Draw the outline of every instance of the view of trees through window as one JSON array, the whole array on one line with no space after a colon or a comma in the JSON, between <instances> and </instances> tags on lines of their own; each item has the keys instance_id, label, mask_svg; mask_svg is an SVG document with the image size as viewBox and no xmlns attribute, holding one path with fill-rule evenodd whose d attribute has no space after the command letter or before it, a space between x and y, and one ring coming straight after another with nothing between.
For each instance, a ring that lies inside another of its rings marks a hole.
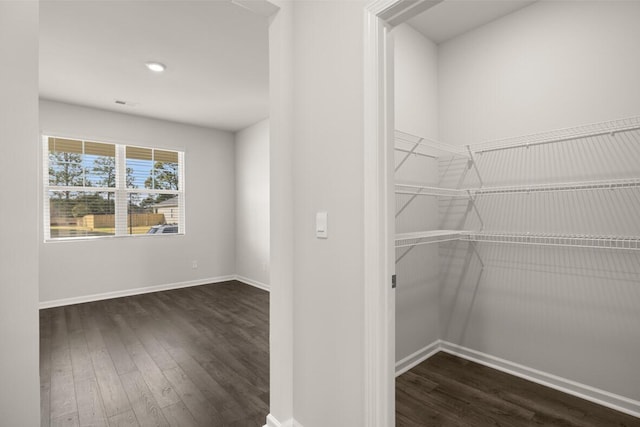
<instances>
[{"instance_id":1,"label":"view of trees through window","mask_svg":"<svg viewBox=\"0 0 640 427\"><path fill-rule=\"evenodd\" d=\"M48 171L47 193L49 225L49 239L91 236L110 236L118 234L152 234L177 233L180 219L180 168L179 153L175 151L57 138L46 138ZM118 165L116 153L119 149L124 155L124 164Z\"/></svg>"}]
</instances>

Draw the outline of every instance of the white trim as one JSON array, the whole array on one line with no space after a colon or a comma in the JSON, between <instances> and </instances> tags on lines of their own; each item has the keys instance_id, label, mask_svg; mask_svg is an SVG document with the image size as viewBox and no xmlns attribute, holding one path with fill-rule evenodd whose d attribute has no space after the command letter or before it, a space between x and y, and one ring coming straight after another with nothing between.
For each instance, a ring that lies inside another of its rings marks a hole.
<instances>
[{"instance_id":1,"label":"white trim","mask_svg":"<svg viewBox=\"0 0 640 427\"><path fill-rule=\"evenodd\" d=\"M435 354L442 350L442 340L437 340L408 356L397 362L395 366L395 372L396 378L428 359Z\"/></svg>"},{"instance_id":2,"label":"white trim","mask_svg":"<svg viewBox=\"0 0 640 427\"><path fill-rule=\"evenodd\" d=\"M301 424L294 419L290 419L283 422L282 423L277 420L271 413L267 417L265 426L263 427L303 427L302 424Z\"/></svg>"},{"instance_id":3,"label":"white trim","mask_svg":"<svg viewBox=\"0 0 640 427\"><path fill-rule=\"evenodd\" d=\"M235 275L235 280L239 281L245 284L270 292L270 285L251 279L244 276L239 275Z\"/></svg>"},{"instance_id":4,"label":"white trim","mask_svg":"<svg viewBox=\"0 0 640 427\"><path fill-rule=\"evenodd\" d=\"M96 301L143 294L162 291L203 285L223 282L228 281L237 280L237 275L229 275L210 278L198 279L190 281L136 288L122 290L96 294L46 301L39 303L39 309L43 309L63 306Z\"/></svg>"},{"instance_id":5,"label":"white trim","mask_svg":"<svg viewBox=\"0 0 640 427\"><path fill-rule=\"evenodd\" d=\"M282 425L272 414L268 414L266 418L266 425L265 423L264 427L281 427Z\"/></svg>"},{"instance_id":6,"label":"white trim","mask_svg":"<svg viewBox=\"0 0 640 427\"><path fill-rule=\"evenodd\" d=\"M392 242L394 232L393 197L393 187L391 180L394 171L393 158L393 124L393 91L392 44L387 43L389 26L396 25L436 4L440 0L375 0L367 5L364 12L364 71L363 76L364 88L364 222L364 342L365 348L364 373L364 427L393 427L395 423L395 383L394 379L395 327L395 294L391 287L391 276L394 270L395 253Z\"/></svg>"},{"instance_id":7,"label":"white trim","mask_svg":"<svg viewBox=\"0 0 640 427\"><path fill-rule=\"evenodd\" d=\"M393 233L389 228L387 181L389 170L386 153L388 128L390 123L387 107L387 74L386 29L383 21L379 17L380 13L400 0L382 0L368 6L365 12L364 93L364 268L364 334L365 356L364 365L364 427L390 427L394 425L395 411L394 350L395 318L393 293L391 288L390 237Z\"/></svg>"},{"instance_id":8,"label":"white trim","mask_svg":"<svg viewBox=\"0 0 640 427\"><path fill-rule=\"evenodd\" d=\"M422 360L426 359L441 350L448 353L483 365L560 391L615 410L632 416L640 418L640 402L629 398L561 377L497 357L445 341L439 340L438 347ZM397 366L421 352L425 353L428 347L398 362Z\"/></svg>"}]
</instances>

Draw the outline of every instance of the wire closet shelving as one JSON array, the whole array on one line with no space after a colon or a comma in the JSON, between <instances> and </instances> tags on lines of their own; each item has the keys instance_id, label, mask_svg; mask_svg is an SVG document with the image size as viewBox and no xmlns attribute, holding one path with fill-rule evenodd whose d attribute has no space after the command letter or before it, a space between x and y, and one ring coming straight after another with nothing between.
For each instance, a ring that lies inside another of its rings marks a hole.
<instances>
[{"instance_id":1,"label":"wire closet shelving","mask_svg":"<svg viewBox=\"0 0 640 427\"><path fill-rule=\"evenodd\" d=\"M633 168L634 176L621 178L593 179L528 183L515 185L485 185L477 158L487 153L518 149L524 150L543 145L568 143L577 144L600 139L615 142L616 136L640 130L640 116L505 139L460 147L399 131L395 131L395 150L403 154L396 166L397 172L412 155L436 159L446 157L466 162L465 172L474 169L476 176L475 185L463 188L464 176L458 183L458 188L424 185L412 183L395 183L395 194L404 196L406 200L396 212L396 218L418 197L426 196L449 200L466 199L477 212L476 200L485 196L530 195L545 193L596 192L640 189L640 166ZM457 240L482 243L551 246L605 249L640 250L640 236L627 235L567 234L528 232L485 231L481 220L480 229L466 230L452 230L448 229L396 234L395 247L408 250L417 245L438 243ZM634 154L639 157L628 162L640 161L640 139L637 131L633 137L625 140L635 148ZM638 216L640 222L640 212L636 212ZM635 195L640 199L640 192Z\"/></svg>"}]
</instances>

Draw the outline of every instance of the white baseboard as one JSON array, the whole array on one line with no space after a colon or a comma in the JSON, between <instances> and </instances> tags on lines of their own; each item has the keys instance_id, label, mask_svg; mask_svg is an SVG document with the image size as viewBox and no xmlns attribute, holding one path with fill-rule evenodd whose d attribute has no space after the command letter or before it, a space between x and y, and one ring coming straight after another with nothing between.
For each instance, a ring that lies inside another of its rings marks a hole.
<instances>
[{"instance_id":1,"label":"white baseboard","mask_svg":"<svg viewBox=\"0 0 640 427\"><path fill-rule=\"evenodd\" d=\"M640 417L640 402L561 377L480 352L445 341L440 341L440 350L457 356L513 375L563 392L636 417Z\"/></svg>"},{"instance_id":2,"label":"white baseboard","mask_svg":"<svg viewBox=\"0 0 640 427\"><path fill-rule=\"evenodd\" d=\"M265 423L264 427L282 427L282 425L273 415L269 414L268 413L266 420L266 425Z\"/></svg>"},{"instance_id":3,"label":"white baseboard","mask_svg":"<svg viewBox=\"0 0 640 427\"><path fill-rule=\"evenodd\" d=\"M235 280L237 280L244 283L255 287L266 291L270 291L270 286L266 284L246 277L239 275L235 275Z\"/></svg>"},{"instance_id":4,"label":"white baseboard","mask_svg":"<svg viewBox=\"0 0 640 427\"><path fill-rule=\"evenodd\" d=\"M395 373L396 377L406 372L429 358L441 350L441 340L437 340L430 344L410 355L397 362L395 366Z\"/></svg>"},{"instance_id":5,"label":"white baseboard","mask_svg":"<svg viewBox=\"0 0 640 427\"><path fill-rule=\"evenodd\" d=\"M43 309L63 306L109 299L162 291L183 288L227 281L236 280L236 275L230 275L211 278L199 279L190 281L143 287L89 295L39 302L39 308Z\"/></svg>"},{"instance_id":6,"label":"white baseboard","mask_svg":"<svg viewBox=\"0 0 640 427\"><path fill-rule=\"evenodd\" d=\"M294 419L290 419L286 421L282 422L278 421L271 413L267 417L265 426L263 427L304 427Z\"/></svg>"}]
</instances>

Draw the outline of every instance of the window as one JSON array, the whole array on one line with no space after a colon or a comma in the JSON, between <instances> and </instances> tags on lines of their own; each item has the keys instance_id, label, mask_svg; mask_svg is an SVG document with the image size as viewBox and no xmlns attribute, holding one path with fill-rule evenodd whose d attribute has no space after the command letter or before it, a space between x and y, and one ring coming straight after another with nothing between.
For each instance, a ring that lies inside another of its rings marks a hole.
<instances>
[{"instance_id":1,"label":"window","mask_svg":"<svg viewBox=\"0 0 640 427\"><path fill-rule=\"evenodd\" d=\"M44 162L44 218L45 240L109 236L175 234L184 232L184 225L183 152L152 148L44 136L43 140Z\"/></svg>"}]
</instances>

